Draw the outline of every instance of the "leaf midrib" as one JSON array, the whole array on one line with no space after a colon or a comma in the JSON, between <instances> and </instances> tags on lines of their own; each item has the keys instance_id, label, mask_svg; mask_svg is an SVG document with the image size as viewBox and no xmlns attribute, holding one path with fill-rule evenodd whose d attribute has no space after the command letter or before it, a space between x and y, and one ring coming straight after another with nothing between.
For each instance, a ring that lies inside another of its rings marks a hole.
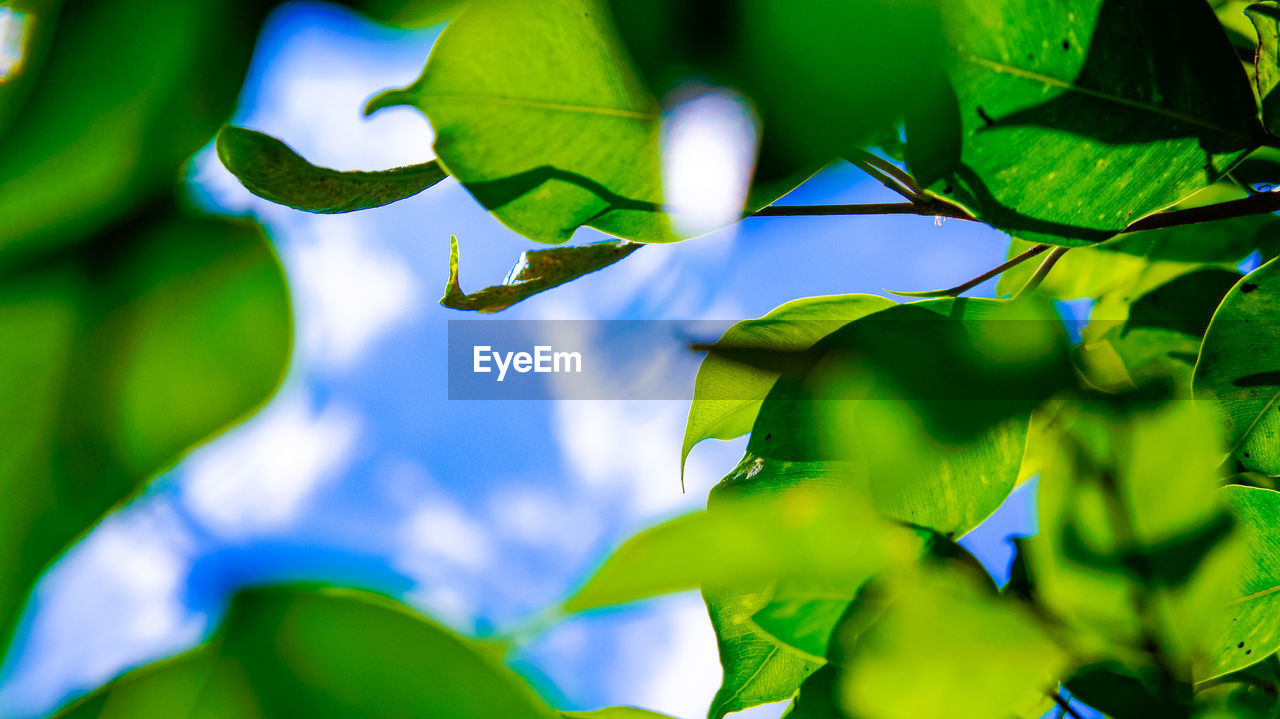
<instances>
[{"instance_id":1,"label":"leaf midrib","mask_svg":"<svg viewBox=\"0 0 1280 719\"><path fill-rule=\"evenodd\" d=\"M1049 86L1072 91L1088 96L1204 128L1250 141L1254 139L1252 134L1233 128L1224 127L1200 118L1177 112L1164 107L1080 86L1054 77L1015 66L1006 62L993 60L968 53L957 52L959 58L995 71L1038 82Z\"/></svg>"},{"instance_id":2,"label":"leaf midrib","mask_svg":"<svg viewBox=\"0 0 1280 719\"><path fill-rule=\"evenodd\" d=\"M513 105L537 109L613 117L646 121L657 121L661 116L655 112L643 112L626 109L552 102L485 93L429 93L423 92L422 97L436 100L504 104Z\"/></svg>"}]
</instances>

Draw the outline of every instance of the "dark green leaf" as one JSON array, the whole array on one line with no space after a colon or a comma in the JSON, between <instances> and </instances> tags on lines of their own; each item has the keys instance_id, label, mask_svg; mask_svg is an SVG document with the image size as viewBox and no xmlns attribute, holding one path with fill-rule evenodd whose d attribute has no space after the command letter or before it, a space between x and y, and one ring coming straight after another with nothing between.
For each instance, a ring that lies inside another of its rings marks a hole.
<instances>
[{"instance_id":1,"label":"dark green leaf","mask_svg":"<svg viewBox=\"0 0 1280 719\"><path fill-rule=\"evenodd\" d=\"M358 0L357 5L363 12L382 22L406 28L425 28L450 19L460 13L467 6L467 0Z\"/></svg>"},{"instance_id":2,"label":"dark green leaf","mask_svg":"<svg viewBox=\"0 0 1280 719\"><path fill-rule=\"evenodd\" d=\"M1280 475L1280 444L1276 440L1280 425L1280 410L1275 406L1280 394L1280 314L1280 264L1273 260L1245 277L1225 296L1206 333L1193 378L1193 388L1197 394L1214 402L1226 424L1229 446L1246 468Z\"/></svg>"},{"instance_id":3,"label":"dark green leaf","mask_svg":"<svg viewBox=\"0 0 1280 719\"><path fill-rule=\"evenodd\" d=\"M45 565L112 507L124 501L193 446L245 416L268 397L282 377L292 337L287 293L280 267L259 228L252 223L195 216L161 206L134 221L116 226L83 246L84 251L66 254L4 274L0 286L0 392L9 399L0 412L0 430L8 447L0 464L0 541L12 550L0 553L0 636L10 633L22 599Z\"/></svg>"},{"instance_id":4,"label":"dark green leaf","mask_svg":"<svg viewBox=\"0 0 1280 719\"><path fill-rule=\"evenodd\" d=\"M0 162L0 265L90 237L97 229L128 212L141 201L170 193L181 163L213 137L233 108L267 4L256 0L192 0L188 2L143 3L132 0L105 0L67 4L59 14L48 58L38 77L38 84L1 140Z\"/></svg>"},{"instance_id":5,"label":"dark green leaf","mask_svg":"<svg viewBox=\"0 0 1280 719\"><path fill-rule=\"evenodd\" d=\"M515 673L492 660L485 649L412 612L408 607L379 596L334 589L270 588L241 593L233 601L223 626L209 643L176 658L130 672L57 715L66 719L167 719L178 716L226 719L349 718L408 719L412 717L446 717L453 719L552 719L558 716Z\"/></svg>"},{"instance_id":6,"label":"dark green leaf","mask_svg":"<svg viewBox=\"0 0 1280 719\"><path fill-rule=\"evenodd\" d=\"M763 127L762 166L766 178L778 167L828 162L854 146L877 141L893 128L928 76L937 72L935 59L941 47L937 13L932 3L915 0L813 0L801 9L786 0L728 0L711 5L670 0L652 0L642 3L614 0L610 5L622 35L647 79L658 92L679 91L684 82L712 82L746 92L761 117Z\"/></svg>"},{"instance_id":7,"label":"dark green leaf","mask_svg":"<svg viewBox=\"0 0 1280 719\"><path fill-rule=\"evenodd\" d=\"M449 267L450 277L440 304L451 309L477 311L483 313L498 312L533 295L560 285L601 269L625 258L644 245L623 240L600 242L581 246L524 251L503 284L485 288L469 294L462 291L458 277L459 250L456 237L450 236L451 245Z\"/></svg>"},{"instance_id":8,"label":"dark green leaf","mask_svg":"<svg viewBox=\"0 0 1280 719\"><path fill-rule=\"evenodd\" d=\"M314 213L343 213L382 206L415 195L448 177L435 161L377 172L351 171L343 172L312 165L278 139L248 129L228 126L219 133L216 144L217 156L250 192L271 202Z\"/></svg>"},{"instance_id":9,"label":"dark green leaf","mask_svg":"<svg viewBox=\"0 0 1280 719\"><path fill-rule=\"evenodd\" d=\"M1241 276L1236 270L1204 269L1180 276L1135 298L1128 304L1129 297L1112 295L1103 298L1095 307L1095 315L1083 332L1082 362L1092 382L1097 386L1133 388L1151 377L1164 376L1173 377L1177 387L1189 387L1193 368L1202 340L1211 318L1223 298ZM1094 361L1098 356L1119 358L1120 363Z\"/></svg>"},{"instance_id":10,"label":"dark green leaf","mask_svg":"<svg viewBox=\"0 0 1280 719\"><path fill-rule=\"evenodd\" d=\"M1079 669L1064 684L1073 697L1115 719L1140 719L1153 716L1171 719L1189 718L1192 714L1190 703L1192 691L1189 685L1179 685L1172 691L1158 689L1159 681L1156 677L1136 676L1123 666L1113 662L1087 665Z\"/></svg>"},{"instance_id":11,"label":"dark green leaf","mask_svg":"<svg viewBox=\"0 0 1280 719\"><path fill-rule=\"evenodd\" d=\"M964 0L942 4L945 30L953 53L949 73L962 129L957 164L930 188L970 209L979 218L1026 241L1076 245L1105 240L1139 218L1173 204L1215 181L1261 139L1253 95L1238 59L1209 7L1199 0L1081 0L1048 4L1023 0Z\"/></svg>"},{"instance_id":12,"label":"dark green leaf","mask_svg":"<svg viewBox=\"0 0 1280 719\"><path fill-rule=\"evenodd\" d=\"M1280 133L1280 94L1275 91L1280 82L1280 3L1272 2L1261 2L1249 6L1245 12L1257 31L1258 37L1257 53L1255 59L1255 84L1261 103L1263 121L1268 131L1274 134Z\"/></svg>"}]
</instances>

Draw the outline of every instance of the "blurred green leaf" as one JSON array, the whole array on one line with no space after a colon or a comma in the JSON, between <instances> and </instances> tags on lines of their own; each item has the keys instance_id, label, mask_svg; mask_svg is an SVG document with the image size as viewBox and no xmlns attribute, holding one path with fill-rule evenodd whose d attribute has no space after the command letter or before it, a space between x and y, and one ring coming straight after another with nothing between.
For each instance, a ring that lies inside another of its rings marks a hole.
<instances>
[{"instance_id":1,"label":"blurred green leaf","mask_svg":"<svg viewBox=\"0 0 1280 719\"><path fill-rule=\"evenodd\" d=\"M1190 685L1181 686L1177 696L1169 696L1155 685L1158 680L1150 676L1134 674L1122 664L1113 661L1088 665L1077 670L1064 684L1074 698L1107 715L1119 719L1157 716L1168 719L1189 718L1192 714Z\"/></svg>"},{"instance_id":2,"label":"blurred green leaf","mask_svg":"<svg viewBox=\"0 0 1280 719\"><path fill-rule=\"evenodd\" d=\"M355 0L356 6L363 12L384 23L406 28L425 28L450 19L458 14L466 7L468 0Z\"/></svg>"},{"instance_id":3,"label":"blurred green leaf","mask_svg":"<svg viewBox=\"0 0 1280 719\"><path fill-rule=\"evenodd\" d=\"M785 172L784 168L827 163L854 146L884 141L926 82L938 72L936 60L942 45L935 3L918 0L811 0L801 8L785 0L729 0L710 4L663 0L644 2L610 1L620 32L649 83L660 94L678 94L691 84L712 83L747 93L761 118L763 127L761 168L764 178Z\"/></svg>"},{"instance_id":4,"label":"blurred green leaf","mask_svg":"<svg viewBox=\"0 0 1280 719\"><path fill-rule=\"evenodd\" d=\"M1157 691L1166 697L1192 681L1194 666L1201 662L1212 635L1214 620L1224 602L1241 555L1218 485L1222 440L1215 421L1197 403L1170 399L1167 391L1149 387L1138 394L1061 400L1041 440L1046 444L1039 486L1039 533L1024 543L1035 602L1062 625L1080 659L1121 657L1134 672L1152 671L1157 678Z\"/></svg>"},{"instance_id":5,"label":"blurred green leaf","mask_svg":"<svg viewBox=\"0 0 1280 719\"><path fill-rule=\"evenodd\" d=\"M568 719L673 719L667 715L631 707L610 707L588 712L561 712L562 716Z\"/></svg>"},{"instance_id":6,"label":"blurred green leaf","mask_svg":"<svg viewBox=\"0 0 1280 719\"><path fill-rule=\"evenodd\" d=\"M943 178L929 185L932 190L962 204L982 220L1027 241L1077 246L1106 239L1141 217L1168 206L1214 182L1262 139L1255 102L1245 73L1211 10L1199 0L1076 0L1052 5L1024 0L964 0L942 4L943 23L952 54L949 75L956 99L951 108L961 129L952 167L932 169ZM930 123L955 122L932 113L924 119ZM917 133L908 123L908 147Z\"/></svg>"},{"instance_id":7,"label":"blurred green leaf","mask_svg":"<svg viewBox=\"0 0 1280 719\"><path fill-rule=\"evenodd\" d=\"M710 510L682 516L640 533L620 546L565 604L565 611L574 612L619 604L662 594L702 587L729 587L767 583L786 576L822 578L843 581L867 576L885 564L890 556L914 543L909 534L889 528L875 514L864 497L853 491L834 466L824 468L834 481L790 484L771 483L772 492L722 497ZM748 455L729 476L762 477L810 477L811 468L802 463L766 460Z\"/></svg>"},{"instance_id":8,"label":"blurred green leaf","mask_svg":"<svg viewBox=\"0 0 1280 719\"><path fill-rule=\"evenodd\" d=\"M292 334L287 292L278 262L256 224L187 214L164 204L96 236L79 251L61 254L0 274L0 354L6 358L0 377L0 392L9 399L0 412L0 429L8 448L0 460L0 535L8 551L0 554L0 637L8 637L26 593L47 564L110 509L133 495L151 478L174 463L194 445L247 415L270 395L282 377Z\"/></svg>"},{"instance_id":9,"label":"blurred green leaf","mask_svg":"<svg viewBox=\"0 0 1280 719\"><path fill-rule=\"evenodd\" d=\"M439 304L452 309L475 311L482 313L498 312L539 293L599 270L623 259L644 245L623 240L598 242L580 246L524 251L503 283L470 293L463 292L458 277L459 252L456 236L450 237L449 279Z\"/></svg>"},{"instance_id":10,"label":"blurred green leaf","mask_svg":"<svg viewBox=\"0 0 1280 719\"><path fill-rule=\"evenodd\" d=\"M1269 132L1276 135L1280 130L1280 94L1275 91L1280 82L1280 3L1272 2L1261 2L1249 6L1245 13L1256 29L1258 36L1257 53L1255 59L1255 84L1261 104L1263 122Z\"/></svg>"},{"instance_id":11,"label":"blurred green leaf","mask_svg":"<svg viewBox=\"0 0 1280 719\"><path fill-rule=\"evenodd\" d=\"M249 129L227 126L219 132L216 144L217 156L250 192L271 202L314 213L343 213L383 206L414 195L438 183L448 176L435 161L383 171L337 171L312 165L276 138Z\"/></svg>"},{"instance_id":12,"label":"blurred green leaf","mask_svg":"<svg viewBox=\"0 0 1280 719\"><path fill-rule=\"evenodd\" d=\"M1081 362L1091 382L1105 388L1126 387L1132 389L1152 377L1171 377L1179 388L1189 388L1193 369L1203 337L1213 314L1226 294L1242 276L1235 270L1209 268L1181 275L1125 303L1130 297L1105 297L1097 304L1088 326L1084 329ZM1093 361L1099 356L1118 358L1121 362Z\"/></svg>"},{"instance_id":13,"label":"blurred green leaf","mask_svg":"<svg viewBox=\"0 0 1280 719\"><path fill-rule=\"evenodd\" d=\"M912 576L871 624L850 634L843 623L832 640L842 642L843 650L837 669L836 691L841 705L850 716L902 719L945 717L978 719L1023 714L1026 707L1041 707L1045 692L1056 687L1059 673L1068 665L1068 656L1050 637L1036 617L1018 603L952 578L942 580L929 571Z\"/></svg>"},{"instance_id":14,"label":"blurred green leaf","mask_svg":"<svg viewBox=\"0 0 1280 719\"><path fill-rule=\"evenodd\" d=\"M545 0L534 4L518 0L476 0L440 35L421 78L409 88L385 92L370 103L369 111L404 103L422 110L434 128L437 158L478 200L508 227L536 241L566 242L578 227L585 224L624 238L642 241L674 241L668 217L663 214L658 151L659 108L620 47L602 0Z\"/></svg>"},{"instance_id":15,"label":"blurred green leaf","mask_svg":"<svg viewBox=\"0 0 1280 719\"><path fill-rule=\"evenodd\" d=\"M1232 589L1231 602L1217 627L1219 632L1200 679L1220 676L1262 661L1280 649L1280 492L1258 488L1230 485L1220 490L1240 528L1246 555L1242 572Z\"/></svg>"},{"instance_id":16,"label":"blurred green leaf","mask_svg":"<svg viewBox=\"0 0 1280 719\"><path fill-rule=\"evenodd\" d=\"M682 475L685 459L696 444L707 438L728 440L748 433L757 416L761 403L779 376L779 371L737 363L713 351L707 354L698 370L683 441L681 460ZM781 305L761 318L741 321L729 328L714 346L722 348L805 351L818 340L852 320L895 305L891 300L872 295L839 295L799 299Z\"/></svg>"},{"instance_id":17,"label":"blurred green leaf","mask_svg":"<svg viewBox=\"0 0 1280 719\"><path fill-rule=\"evenodd\" d=\"M1280 425L1280 410L1275 406L1280 394L1280 323L1280 264L1274 259L1243 278L1224 298L1207 330L1193 377L1193 387L1197 395L1214 401L1226 425L1230 449L1245 467L1273 475L1280 474L1280 444L1276 440Z\"/></svg>"},{"instance_id":18,"label":"blurred green leaf","mask_svg":"<svg viewBox=\"0 0 1280 719\"><path fill-rule=\"evenodd\" d=\"M222 628L208 643L182 656L128 673L57 715L64 718L141 719L182 716L227 719L342 718L375 717L386 719L434 716L456 719L551 719L557 716L513 671L493 661L484 649L385 597L347 590L298 588L261 588L236 595Z\"/></svg>"},{"instance_id":19,"label":"blurred green leaf","mask_svg":"<svg viewBox=\"0 0 1280 719\"><path fill-rule=\"evenodd\" d=\"M256 30L269 4L255 0L196 0L168 3L141 3L130 0L104 0L69 4L62 9L37 87L0 141L5 148L0 163L0 267L52 248L83 240L139 202L167 193L179 176L179 165L213 137L232 109L256 39Z\"/></svg>"}]
</instances>

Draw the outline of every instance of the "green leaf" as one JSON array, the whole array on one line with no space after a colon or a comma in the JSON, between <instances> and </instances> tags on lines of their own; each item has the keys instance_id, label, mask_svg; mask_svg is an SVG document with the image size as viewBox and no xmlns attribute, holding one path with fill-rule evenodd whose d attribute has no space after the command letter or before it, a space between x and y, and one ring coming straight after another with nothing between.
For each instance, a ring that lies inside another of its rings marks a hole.
<instances>
[{"instance_id":1,"label":"green leaf","mask_svg":"<svg viewBox=\"0 0 1280 719\"><path fill-rule=\"evenodd\" d=\"M1203 686L1197 695L1198 719L1273 719L1280 714L1280 661L1273 655L1268 659Z\"/></svg>"},{"instance_id":2,"label":"green leaf","mask_svg":"<svg viewBox=\"0 0 1280 719\"><path fill-rule=\"evenodd\" d=\"M7 439L0 465L0 543L12 550L0 554L0 641L10 635L24 596L48 563L108 511L137 492L153 476L172 465L193 446L252 412L271 394L283 375L292 335L287 291L278 262L256 224L192 215L162 204L135 220L103 232L77 252L0 273L0 355L6 358L0 373L0 391L8 399L0 413L0 433Z\"/></svg>"},{"instance_id":3,"label":"green leaf","mask_svg":"<svg viewBox=\"0 0 1280 719\"><path fill-rule=\"evenodd\" d=\"M1052 689L1069 660L1034 616L1018 603L981 590L965 582L941 581L926 571L895 592L894 599L867 628L851 632L842 624L835 637L843 646L836 687L838 700L848 715L898 719L945 716L978 719L1021 714L1026 707L1042 705L1044 691Z\"/></svg>"},{"instance_id":4,"label":"green leaf","mask_svg":"<svg viewBox=\"0 0 1280 719\"><path fill-rule=\"evenodd\" d=\"M612 707L586 712L561 712L561 715L567 719L673 719L667 715L636 708L635 707Z\"/></svg>"},{"instance_id":5,"label":"green leaf","mask_svg":"<svg viewBox=\"0 0 1280 719\"><path fill-rule=\"evenodd\" d=\"M182 163L212 138L234 107L267 4L253 0L198 0L160 4L121 0L67 4L59 14L50 49L34 90L0 140L0 218L0 267L92 237L95 231L146 201L170 194Z\"/></svg>"},{"instance_id":6,"label":"green leaf","mask_svg":"<svg viewBox=\"0 0 1280 719\"><path fill-rule=\"evenodd\" d=\"M1262 661L1280 649L1280 528L1276 520L1280 515L1280 493L1271 490L1230 484L1221 491L1240 528L1246 553L1243 570L1232 590L1231 601L1219 626L1220 630L1200 678L1205 679L1223 675Z\"/></svg>"},{"instance_id":7,"label":"green leaf","mask_svg":"<svg viewBox=\"0 0 1280 719\"><path fill-rule=\"evenodd\" d=\"M1214 182L1261 139L1255 104L1245 73L1210 8L1197 0L1079 0L1050 4L1020 0L963 0L942 4L943 20L952 55L949 71L960 129L954 163L930 189L969 208L978 218L1027 241L1075 246L1104 240L1145 215L1167 207ZM933 115L928 122L953 122Z\"/></svg>"},{"instance_id":8,"label":"green leaf","mask_svg":"<svg viewBox=\"0 0 1280 719\"><path fill-rule=\"evenodd\" d=\"M1134 388L1150 377L1172 377L1177 387L1190 387L1191 375L1200 346L1212 316L1225 295L1242 276L1235 270L1211 268L1183 274L1125 303L1129 298L1105 297L1095 307L1094 315L1083 332L1082 363L1091 382L1098 386ZM1120 363L1093 361L1100 356L1119 358Z\"/></svg>"},{"instance_id":9,"label":"green leaf","mask_svg":"<svg viewBox=\"0 0 1280 719\"><path fill-rule=\"evenodd\" d=\"M1222 496L1217 491L1222 441L1215 422L1197 403L1170 398L1163 390L1152 388L1131 395L1070 399L1059 402L1041 440L1046 444L1039 486L1039 534L1025 542L1027 571L1034 578L1032 596L1049 615L1059 619L1077 657L1123 657L1137 670L1157 670L1171 682L1186 683L1202 678L1195 672L1235 572L1240 552Z\"/></svg>"},{"instance_id":10,"label":"green leaf","mask_svg":"<svg viewBox=\"0 0 1280 719\"><path fill-rule=\"evenodd\" d=\"M810 463L811 471L819 471L828 462L857 461L861 467L877 510L893 518L956 536L967 532L998 507L1016 482L1030 409L1070 378L1065 335L1056 317L1048 309L986 300L946 299L895 306L851 323L815 344L797 370L776 384L762 405L747 451L756 456ZM715 491L723 491L735 482L732 474Z\"/></svg>"},{"instance_id":11,"label":"green leaf","mask_svg":"<svg viewBox=\"0 0 1280 719\"><path fill-rule=\"evenodd\" d=\"M779 376L779 371L740 364L711 350L700 365L696 379L682 446L681 471L689 453L696 444L707 438L730 439L746 434L754 423L762 401ZM807 350L818 340L851 321L894 305L891 300L872 295L840 295L799 299L781 305L761 318L737 322L713 345L718 348L757 349L785 352Z\"/></svg>"},{"instance_id":12,"label":"green leaf","mask_svg":"<svg viewBox=\"0 0 1280 719\"><path fill-rule=\"evenodd\" d=\"M405 28L425 28L450 19L460 13L468 5L468 0L360 0L358 6L362 12L382 22Z\"/></svg>"},{"instance_id":13,"label":"green leaf","mask_svg":"<svg viewBox=\"0 0 1280 719\"><path fill-rule=\"evenodd\" d=\"M1153 672L1134 673L1120 663L1112 661L1088 665L1077 670L1064 684L1074 698L1109 716L1122 717L1160 716L1171 719L1192 717L1190 702L1192 692L1190 685L1180 685L1172 692L1161 690L1159 677L1150 676Z\"/></svg>"},{"instance_id":14,"label":"green leaf","mask_svg":"<svg viewBox=\"0 0 1280 719\"><path fill-rule=\"evenodd\" d=\"M638 534L621 545L564 605L565 611L576 612L699 587L732 587L765 584L784 576L857 581L884 566L889 555L915 543L910 534L887 526L878 519L864 497L853 491L841 470L831 464L823 468L831 481L789 484L769 480L789 476L797 479L812 476L812 468L804 463L768 460L747 455L730 476L758 477L772 488L768 493L724 495L708 510L679 517Z\"/></svg>"},{"instance_id":15,"label":"green leaf","mask_svg":"<svg viewBox=\"0 0 1280 719\"><path fill-rule=\"evenodd\" d=\"M1255 85L1260 99L1264 126L1273 134L1280 132L1280 94L1275 91L1280 82L1280 3L1272 2L1261 2L1249 6L1244 12L1257 30L1258 38L1257 53L1255 59Z\"/></svg>"},{"instance_id":16,"label":"green leaf","mask_svg":"<svg viewBox=\"0 0 1280 719\"><path fill-rule=\"evenodd\" d=\"M551 719L557 716L514 672L492 660L482 647L412 612L408 607L380 596L347 590L276 587L245 592L235 597L222 628L207 644L176 658L130 672L57 715L62 718L141 719L182 716L233 719L404 717L438 716L453 719Z\"/></svg>"},{"instance_id":17,"label":"green leaf","mask_svg":"<svg viewBox=\"0 0 1280 719\"><path fill-rule=\"evenodd\" d=\"M770 603L773 591L766 586L762 591L743 591L739 589L705 589L703 595L716 636L723 673L722 683L713 699L708 715L709 719L722 719L726 714L765 704L789 699L814 671L823 665L824 659L799 649L762 630L753 617Z\"/></svg>"},{"instance_id":18,"label":"green leaf","mask_svg":"<svg viewBox=\"0 0 1280 719\"><path fill-rule=\"evenodd\" d=\"M275 203L310 212L327 214L349 212L383 206L417 194L443 180L447 175L435 161L377 172L351 171L343 172L312 165L282 142L270 136L249 129L227 126L219 132L216 144L217 155L224 165L253 194Z\"/></svg>"},{"instance_id":19,"label":"green leaf","mask_svg":"<svg viewBox=\"0 0 1280 719\"><path fill-rule=\"evenodd\" d=\"M475 0L441 35L419 80L407 89L387 92L371 101L369 111L397 104L413 105L427 116L436 135L435 147L439 162L506 226L536 241L555 242L567 241L579 226L587 225L624 238L641 241L676 240L662 206L658 143L659 105L636 74L615 35L601 0L546 0L534 4L515 0Z\"/></svg>"},{"instance_id":20,"label":"green leaf","mask_svg":"<svg viewBox=\"0 0 1280 719\"><path fill-rule=\"evenodd\" d=\"M785 0L728 0L711 9L679 0L652 0L643 3L615 0L609 3L619 29L643 73L658 93L680 92L684 83L711 82L747 93L762 121L762 168L767 177L779 167L828 162L853 147L881 140L897 123L905 109L919 94L919 88L936 70L936 57L942 45L935 5L917 0L813 0L800 9Z\"/></svg>"},{"instance_id":21,"label":"green leaf","mask_svg":"<svg viewBox=\"0 0 1280 719\"><path fill-rule=\"evenodd\" d=\"M1280 445L1276 441L1280 418L1276 403L1280 396L1280 376L1276 371L1280 364L1280 325L1275 319L1280 311L1280 264L1273 260L1243 278L1224 298L1207 330L1193 377L1193 388L1197 395L1211 400L1217 407L1226 425L1230 450L1246 468L1274 475L1280 474Z\"/></svg>"},{"instance_id":22,"label":"green leaf","mask_svg":"<svg viewBox=\"0 0 1280 719\"><path fill-rule=\"evenodd\" d=\"M450 236L449 280L439 304L452 309L476 311L482 313L498 312L531 296L604 268L626 257L644 245L623 240L598 242L580 246L524 251L502 284L485 288L469 294L462 291L458 277L459 252L456 236Z\"/></svg>"}]
</instances>

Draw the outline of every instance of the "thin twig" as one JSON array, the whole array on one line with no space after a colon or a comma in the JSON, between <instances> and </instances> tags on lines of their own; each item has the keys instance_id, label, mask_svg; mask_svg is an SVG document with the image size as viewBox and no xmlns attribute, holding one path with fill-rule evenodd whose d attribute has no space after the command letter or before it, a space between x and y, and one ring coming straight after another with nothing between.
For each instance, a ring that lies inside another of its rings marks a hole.
<instances>
[{"instance_id":1,"label":"thin twig","mask_svg":"<svg viewBox=\"0 0 1280 719\"><path fill-rule=\"evenodd\" d=\"M895 165L878 156L864 150L858 149L853 152L852 156L848 157L849 161L870 173L869 168L874 168L878 173L892 178L902 189L892 188L913 201L919 199L923 193L922 189L912 176Z\"/></svg>"},{"instance_id":2,"label":"thin twig","mask_svg":"<svg viewBox=\"0 0 1280 719\"><path fill-rule=\"evenodd\" d=\"M889 290L885 291L898 296L925 298L936 297L954 297L1034 257L1049 249L1050 245L1038 244L1001 264L964 283L948 289L931 291L915 292L902 292Z\"/></svg>"},{"instance_id":3,"label":"thin twig","mask_svg":"<svg viewBox=\"0 0 1280 719\"><path fill-rule=\"evenodd\" d=\"M885 187L911 201L916 202L919 198L919 196L903 185L872 165L854 160L850 160L854 165L878 181Z\"/></svg>"},{"instance_id":4,"label":"thin twig","mask_svg":"<svg viewBox=\"0 0 1280 719\"><path fill-rule=\"evenodd\" d=\"M1124 233L1202 223L1217 220L1280 211L1280 191L1270 191L1235 200L1209 205L1159 213L1145 217L1131 224L1125 229Z\"/></svg>"},{"instance_id":5,"label":"thin twig","mask_svg":"<svg viewBox=\"0 0 1280 719\"><path fill-rule=\"evenodd\" d=\"M1063 697L1055 690L1047 693L1059 707L1062 711L1070 716L1074 719L1082 719L1081 715L1071 706L1069 701Z\"/></svg>"},{"instance_id":6,"label":"thin twig","mask_svg":"<svg viewBox=\"0 0 1280 719\"><path fill-rule=\"evenodd\" d=\"M814 205L783 206L771 205L753 213L751 217L793 217L816 216L870 215L898 215L905 214L925 216L937 216L968 220L975 219L956 206L941 202L931 201L925 202Z\"/></svg>"},{"instance_id":7,"label":"thin twig","mask_svg":"<svg viewBox=\"0 0 1280 719\"><path fill-rule=\"evenodd\" d=\"M1059 260L1071 248L1065 247L1054 247L1043 262L1036 270L1023 287L1014 295L1014 299L1016 300L1028 295L1040 285Z\"/></svg>"}]
</instances>

